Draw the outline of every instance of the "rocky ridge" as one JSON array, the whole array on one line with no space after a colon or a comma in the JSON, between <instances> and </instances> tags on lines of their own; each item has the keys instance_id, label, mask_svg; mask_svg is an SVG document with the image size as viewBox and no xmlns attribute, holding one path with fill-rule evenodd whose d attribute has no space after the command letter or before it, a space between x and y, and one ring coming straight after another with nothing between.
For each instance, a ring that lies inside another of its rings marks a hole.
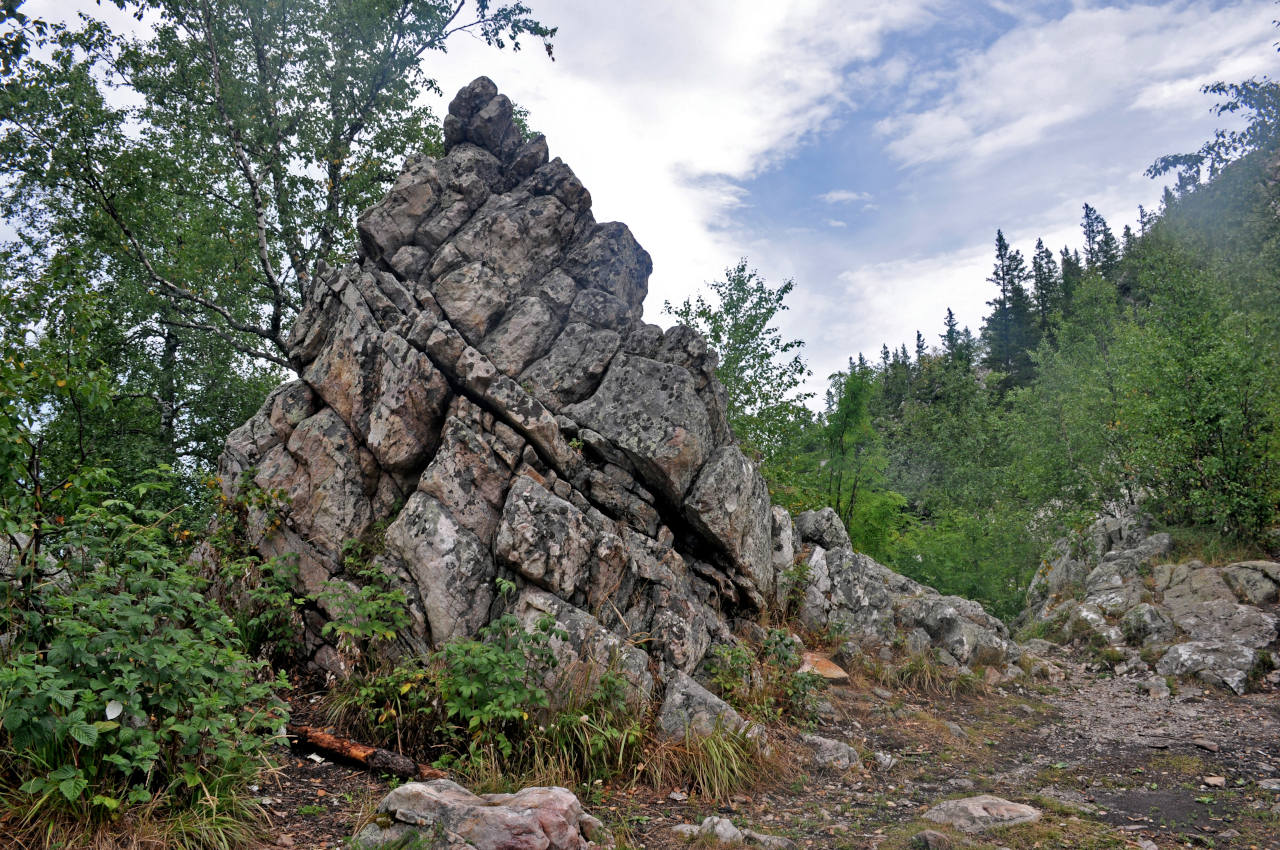
<instances>
[{"instance_id":1,"label":"rocky ridge","mask_svg":"<svg viewBox=\"0 0 1280 850\"><path fill-rule=\"evenodd\" d=\"M914 652L937 647L956 663L1005 668L1021 654L1002 623L968 600L944 597L854 552L833 510L791 515L770 503L763 479L733 440L714 352L687 326L663 330L640 319L652 261L624 224L595 222L589 193L562 160L550 159L545 138L521 139L509 100L485 77L459 91L444 123L446 155L411 158L387 196L358 219L359 254L342 268L319 268L290 339L290 361L301 377L274 390L254 417L229 436L219 468L228 499L253 488L284 494L281 522L256 508L250 511L249 540L259 554L297 559L300 592L308 597L303 636L307 662L337 677L348 674L348 661L323 627L347 615L332 590L360 582L343 561L345 542L378 536L376 567L406 595L411 624L398 635L398 651L418 654L478 630L504 612L528 624L550 614L568 636L554 645L566 671L578 663L619 669L638 695L657 696L680 674L694 675L713 644L736 642L768 607L799 598L799 621L811 631L840 631L863 645L886 643L901 635ZM499 595L497 579L509 580L515 592Z\"/></svg>"},{"instance_id":2,"label":"rocky ridge","mask_svg":"<svg viewBox=\"0 0 1280 850\"><path fill-rule=\"evenodd\" d=\"M1269 561L1246 561L1213 568L1195 560L1184 563L1161 562L1172 551L1172 540L1167 533L1150 534L1133 511L1098 520L1080 541L1061 540L1028 589L1027 619L1040 624L1064 640L1082 638L1119 656L1117 672L1144 679L1154 694L1168 693L1162 677L1193 675L1211 684L1244 693L1251 679L1270 673L1280 645L1280 564Z\"/></svg>"}]
</instances>

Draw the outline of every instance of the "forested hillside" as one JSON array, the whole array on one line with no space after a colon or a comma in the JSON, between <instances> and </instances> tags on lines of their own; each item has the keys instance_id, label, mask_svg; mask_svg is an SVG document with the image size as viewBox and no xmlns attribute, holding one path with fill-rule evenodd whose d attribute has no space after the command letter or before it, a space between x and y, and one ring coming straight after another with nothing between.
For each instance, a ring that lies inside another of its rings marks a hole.
<instances>
[{"instance_id":1,"label":"forested hillside","mask_svg":"<svg viewBox=\"0 0 1280 850\"><path fill-rule=\"evenodd\" d=\"M819 414L811 415L796 391L805 369L795 342L762 332L782 308L792 281L773 290L742 262L711 287L721 307L700 300L667 309L699 327L724 355L722 366L739 437L760 455L775 501L795 509L830 505L837 510L859 549L930 585L982 601L1007 619L1021 611L1023 593L1049 543L1116 505L1138 502L1193 549L1271 551L1280 495L1278 424L1280 411L1280 158L1280 88L1274 82L1210 86L1220 114L1246 117L1245 129L1221 134L1194 154L1166 156L1151 167L1149 176L1171 182L1157 211L1140 210L1137 232L1126 226L1118 237L1096 209L1084 203L1080 244L1055 250L1038 239L1026 254L996 232L988 312L979 329L962 328L944 304L941 332L918 333L913 344L884 345L874 361L859 355L831 378Z\"/></svg>"}]
</instances>

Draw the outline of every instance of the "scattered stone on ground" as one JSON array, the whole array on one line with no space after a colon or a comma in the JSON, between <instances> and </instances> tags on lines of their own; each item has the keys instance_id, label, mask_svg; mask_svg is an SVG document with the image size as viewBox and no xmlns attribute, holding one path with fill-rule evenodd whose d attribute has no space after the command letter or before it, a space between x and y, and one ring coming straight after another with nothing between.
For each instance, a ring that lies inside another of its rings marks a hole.
<instances>
[{"instance_id":1,"label":"scattered stone on ground","mask_svg":"<svg viewBox=\"0 0 1280 850\"><path fill-rule=\"evenodd\" d=\"M369 850L390 846L402 846L418 837L434 842L447 840L451 846L479 850L587 850L590 846L612 845L612 839L596 819L584 813L576 795L564 788L525 788L514 794L491 794L477 796L454 782L442 779L424 783L407 783L392 790L377 807L378 817L356 836L357 843Z\"/></svg>"},{"instance_id":2,"label":"scattered stone on ground","mask_svg":"<svg viewBox=\"0 0 1280 850\"><path fill-rule=\"evenodd\" d=\"M1042 810L1041 822L1007 827L1011 831L1035 829L1042 846L1159 846L1274 847L1280 816L1280 701L1274 688L1243 696L1217 690L1185 689L1161 702L1136 692L1128 682L1066 658L1058 660L1067 679L1056 686L1025 680L988 693L933 698L894 688L889 702L873 695L865 679L829 689L827 695L839 710L837 719L820 723L811 735L851 744L857 752L890 754L900 761L891 772L867 771L855 760L846 771L813 764L813 745L797 737L798 756L781 753L781 767L731 800L718 802L675 788L650 789L607 783L589 807L626 846L648 850L680 850L688 841L670 831L676 824L701 823L709 814L730 819L736 828L787 837L802 847L853 850L904 850L926 828L948 836L957 848L977 839L920 818L923 812L953 795L989 794ZM298 752L272 784L261 789L273 836L264 847L277 847L274 836L289 835L297 847L337 849L390 789L375 776L324 760L317 765ZM1224 776L1228 787L1208 789L1201 782L1203 776ZM1224 817L1242 837L1223 840ZM1217 753L1200 747L1197 738L1221 743ZM1001 837L1000 842L1020 849L1034 844ZM887 702L904 706L899 717L886 712ZM948 724L964 728L968 737L954 736ZM1016 707L1025 703L1037 708L1033 717Z\"/></svg>"},{"instance_id":3,"label":"scattered stone on ground","mask_svg":"<svg viewBox=\"0 0 1280 850\"><path fill-rule=\"evenodd\" d=\"M860 763L860 757L857 751L845 743L813 734L802 734L800 740L811 748L814 764L820 768L825 768L837 771L844 771Z\"/></svg>"},{"instance_id":4,"label":"scattered stone on ground","mask_svg":"<svg viewBox=\"0 0 1280 850\"><path fill-rule=\"evenodd\" d=\"M920 850L953 850L956 846L956 841L948 835L932 830L923 830L913 837L911 846Z\"/></svg>"},{"instance_id":5,"label":"scattered stone on ground","mask_svg":"<svg viewBox=\"0 0 1280 850\"><path fill-rule=\"evenodd\" d=\"M924 813L924 818L935 822L949 825L968 833L982 832L992 828L1038 821L1042 812L1032 807L989 795L977 796L943 801Z\"/></svg>"}]
</instances>

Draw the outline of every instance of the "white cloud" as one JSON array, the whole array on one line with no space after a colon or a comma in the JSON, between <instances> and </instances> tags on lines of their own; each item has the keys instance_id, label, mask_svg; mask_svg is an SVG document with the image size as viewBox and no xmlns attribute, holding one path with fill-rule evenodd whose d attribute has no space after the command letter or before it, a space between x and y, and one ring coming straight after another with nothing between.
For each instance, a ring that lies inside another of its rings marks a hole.
<instances>
[{"instance_id":1,"label":"white cloud","mask_svg":"<svg viewBox=\"0 0 1280 850\"><path fill-rule=\"evenodd\" d=\"M829 126L845 102L844 73L850 64L879 58L886 34L905 27L924 27L931 19L923 0L891 4L867 1L855 5L829 0L753 3L724 0L694 4L672 0L639 4L604 4L591 0L530 3L546 22L560 25L552 64L537 49L503 54L470 40L457 43L441 65L440 85L450 95L473 77L485 73L518 103L530 110L532 126L546 133L553 154L563 157L592 192L597 218L624 220L655 259L647 318L657 320L663 299L679 300L745 252L730 228L743 197L735 184L782 162L813 134Z\"/></svg>"},{"instance_id":2,"label":"white cloud","mask_svg":"<svg viewBox=\"0 0 1280 850\"><path fill-rule=\"evenodd\" d=\"M818 196L818 199L828 204L837 204L848 203L856 201L869 201L872 197L869 193L843 189L839 189L826 192Z\"/></svg>"},{"instance_id":3,"label":"white cloud","mask_svg":"<svg viewBox=\"0 0 1280 850\"><path fill-rule=\"evenodd\" d=\"M824 222L828 227L835 228L845 228L849 225L844 221L835 219L828 219Z\"/></svg>"},{"instance_id":4,"label":"white cloud","mask_svg":"<svg viewBox=\"0 0 1280 850\"><path fill-rule=\"evenodd\" d=\"M1006 32L987 49L963 54L950 70L935 74L908 99L908 109L879 121L876 127L894 158L909 165L960 158L981 159L1051 141L1090 116L1126 108L1161 109L1194 103L1201 85L1218 78L1235 79L1263 72L1275 59L1265 48L1272 36L1268 24L1275 8L1269 0L1250 0L1229 6L1204 2L1137 4L1121 8L1082 5L1055 22L1034 21Z\"/></svg>"}]
</instances>

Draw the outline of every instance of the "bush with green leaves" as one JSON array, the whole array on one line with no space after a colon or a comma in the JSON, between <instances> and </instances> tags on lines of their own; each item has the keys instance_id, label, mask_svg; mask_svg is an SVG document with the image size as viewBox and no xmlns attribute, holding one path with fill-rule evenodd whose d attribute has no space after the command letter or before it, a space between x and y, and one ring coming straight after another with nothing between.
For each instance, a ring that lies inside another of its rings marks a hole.
<instances>
[{"instance_id":1,"label":"bush with green leaves","mask_svg":"<svg viewBox=\"0 0 1280 850\"><path fill-rule=\"evenodd\" d=\"M216 493L215 521L208 542L216 579L216 592L236 626L250 655L270 662L274 668L289 666L301 648L301 609L304 601L297 592L298 568L294 560L285 558L264 558L255 551L248 536L251 524L266 530L277 528L283 520L286 497L282 491L261 489L252 479L256 471L251 468L243 472L232 496L222 494L220 480L212 476L205 485Z\"/></svg>"},{"instance_id":2,"label":"bush with green leaves","mask_svg":"<svg viewBox=\"0 0 1280 850\"><path fill-rule=\"evenodd\" d=\"M346 541L342 550L344 579L329 579L315 597L330 614L330 619L322 628L322 634L331 638L336 637L338 650L354 660L368 659L377 648L393 640L400 629L409 624L408 603L403 590L392 586L390 579L373 561L385 546L385 531L389 520L374 525L363 539Z\"/></svg>"},{"instance_id":3,"label":"bush with green leaves","mask_svg":"<svg viewBox=\"0 0 1280 850\"><path fill-rule=\"evenodd\" d=\"M826 682L818 674L800 671L802 660L798 643L785 630L769 629L758 655L743 645L732 646L724 644L713 647L705 663L712 687L732 706L762 720L777 721L786 717L806 724L815 718L821 692Z\"/></svg>"},{"instance_id":4,"label":"bush with green leaves","mask_svg":"<svg viewBox=\"0 0 1280 850\"><path fill-rule=\"evenodd\" d=\"M158 800L164 808L208 809L224 803L262 767L265 751L286 720L286 709L258 679L260 664L247 658L233 623L207 599L205 583L186 565L167 528L168 513L142 509L124 500L85 498L73 515L57 517L64 532L53 546L36 553L12 545L18 532L10 530L9 566L12 579L3 586L8 620L0 687L0 796L24 810L25 822L60 812L89 822L108 818L128 807Z\"/></svg>"},{"instance_id":5,"label":"bush with green leaves","mask_svg":"<svg viewBox=\"0 0 1280 850\"><path fill-rule=\"evenodd\" d=\"M541 681L542 673L557 664L549 644L552 635L566 636L556 630L554 619L549 614L539 619L532 630L526 632L514 615L505 614L481 629L479 639L452 641L441 649L442 667L438 685L447 714L469 738L468 750L472 753L492 747L505 759L512 756L513 742L534 711L547 708L551 701Z\"/></svg>"},{"instance_id":6,"label":"bush with green leaves","mask_svg":"<svg viewBox=\"0 0 1280 850\"><path fill-rule=\"evenodd\" d=\"M507 613L483 627L475 638L452 640L429 658L403 661L390 669L368 672L339 685L328 697L331 718L353 732L361 732L384 744L394 742L419 759L492 757L507 763L515 752L513 742L526 735L537 713L548 709L551 702L541 677L557 663L550 646L551 637L565 637L548 614L526 631L514 615ZM500 581L500 589L504 594L515 588L510 582Z\"/></svg>"},{"instance_id":7,"label":"bush with green leaves","mask_svg":"<svg viewBox=\"0 0 1280 850\"><path fill-rule=\"evenodd\" d=\"M252 806L238 793L263 764L266 750L287 716L260 676L260 666L247 657L234 624L209 600L207 583L188 565L190 527L201 518L182 476L167 468L142 476L130 471L131 486L123 486L114 467L84 449L84 434L65 429L69 420L51 418L50 410L69 409L93 416L108 407L117 389L112 375L84 351L82 338L106 320L90 295L53 301L36 292L0 290L0 549L0 805L8 834L37 846L84 846L94 831L120 821L150 821L150 831L168 832L174 846L217 846L248 838Z\"/></svg>"}]
</instances>

